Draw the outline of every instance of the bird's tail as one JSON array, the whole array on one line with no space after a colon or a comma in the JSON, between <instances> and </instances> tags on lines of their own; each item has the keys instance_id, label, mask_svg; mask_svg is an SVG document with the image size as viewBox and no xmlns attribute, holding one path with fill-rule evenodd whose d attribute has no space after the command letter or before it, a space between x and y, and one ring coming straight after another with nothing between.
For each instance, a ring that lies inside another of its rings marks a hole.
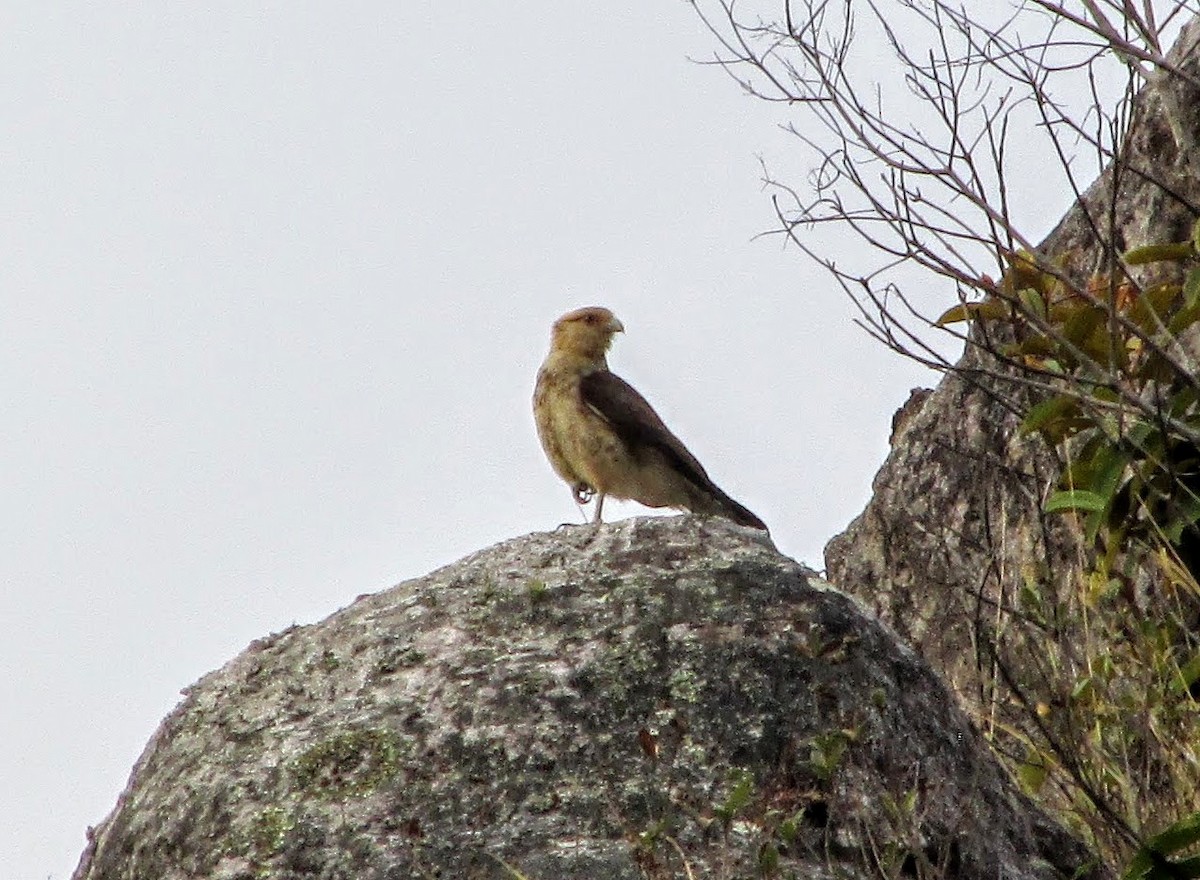
<instances>
[{"instance_id":1,"label":"bird's tail","mask_svg":"<svg viewBox=\"0 0 1200 880\"><path fill-rule=\"evenodd\" d=\"M740 525L768 531L766 524L750 510L733 499L714 484L709 484L708 492L703 504L698 504L693 508L694 512L718 515L726 518Z\"/></svg>"},{"instance_id":2,"label":"bird's tail","mask_svg":"<svg viewBox=\"0 0 1200 880\"><path fill-rule=\"evenodd\" d=\"M722 498L724 510L724 515L739 525L746 526L761 530L768 531L766 524L750 510L728 496Z\"/></svg>"}]
</instances>

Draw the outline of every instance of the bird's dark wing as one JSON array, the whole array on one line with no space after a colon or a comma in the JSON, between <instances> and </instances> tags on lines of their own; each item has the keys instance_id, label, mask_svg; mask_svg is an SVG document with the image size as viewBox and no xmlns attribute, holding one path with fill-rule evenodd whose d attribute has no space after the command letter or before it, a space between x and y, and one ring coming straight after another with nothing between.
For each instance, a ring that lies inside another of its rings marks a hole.
<instances>
[{"instance_id":1,"label":"bird's dark wing","mask_svg":"<svg viewBox=\"0 0 1200 880\"><path fill-rule=\"evenodd\" d=\"M676 436L669 430L649 403L629 384L608 370L598 370L582 377L580 387L583 401L607 422L614 432L635 456L651 447L663 454L681 474L696 485L707 490L713 488L713 483L699 462Z\"/></svg>"},{"instance_id":2,"label":"bird's dark wing","mask_svg":"<svg viewBox=\"0 0 1200 880\"><path fill-rule=\"evenodd\" d=\"M684 445L666 426L648 402L630 385L607 370L599 370L581 377L580 388L583 402L604 420L635 457L640 457L651 449L661 454L673 468L700 492L695 504L685 505L697 513L719 513L740 524L763 530L768 529L762 520L715 485L699 462Z\"/></svg>"}]
</instances>

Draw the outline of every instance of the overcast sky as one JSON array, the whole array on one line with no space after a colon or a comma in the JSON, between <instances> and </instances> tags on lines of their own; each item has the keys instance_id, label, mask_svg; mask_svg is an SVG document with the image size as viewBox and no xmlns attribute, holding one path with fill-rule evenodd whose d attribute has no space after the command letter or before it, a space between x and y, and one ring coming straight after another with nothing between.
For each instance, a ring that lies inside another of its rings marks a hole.
<instances>
[{"instance_id":1,"label":"overcast sky","mask_svg":"<svg viewBox=\"0 0 1200 880\"><path fill-rule=\"evenodd\" d=\"M110 811L139 752L186 686L266 633L319 620L353 600L493 543L582 517L538 448L528 402L553 319L578 305L608 305L626 323L609 363L648 397L723 488L766 520L783 552L820 568L822 545L861 510L886 449L890 417L912 388L937 378L884 351L851 323L855 312L822 274L774 238L753 239L773 224L757 158L796 169L795 142L776 128L785 109L749 99L717 69L688 62L711 54L713 43L686 3L407 3L7 4L2 15L0 295L3 299L0 596L0 878L68 878L85 843L84 831ZM644 514L636 504L608 503L609 519Z\"/></svg>"}]
</instances>

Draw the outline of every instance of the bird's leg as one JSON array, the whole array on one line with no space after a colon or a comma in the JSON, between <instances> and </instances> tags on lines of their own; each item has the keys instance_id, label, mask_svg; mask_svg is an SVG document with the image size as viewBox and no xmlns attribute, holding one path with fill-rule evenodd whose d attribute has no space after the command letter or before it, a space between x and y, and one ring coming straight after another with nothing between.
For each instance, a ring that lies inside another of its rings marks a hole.
<instances>
[{"instance_id":1,"label":"bird's leg","mask_svg":"<svg viewBox=\"0 0 1200 880\"><path fill-rule=\"evenodd\" d=\"M585 505L590 502L595 494L595 490L590 485L581 482L572 486L573 497L578 504Z\"/></svg>"},{"instance_id":2,"label":"bird's leg","mask_svg":"<svg viewBox=\"0 0 1200 880\"><path fill-rule=\"evenodd\" d=\"M592 523L598 525L602 523L601 515L604 501L606 497L605 493L599 493L596 497L597 501L597 505Z\"/></svg>"}]
</instances>

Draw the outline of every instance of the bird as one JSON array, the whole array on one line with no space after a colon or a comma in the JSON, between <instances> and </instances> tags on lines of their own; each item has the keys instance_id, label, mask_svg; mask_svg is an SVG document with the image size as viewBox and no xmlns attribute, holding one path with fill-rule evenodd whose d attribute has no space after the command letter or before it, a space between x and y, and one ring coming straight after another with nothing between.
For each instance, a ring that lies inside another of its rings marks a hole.
<instances>
[{"instance_id":1,"label":"bird","mask_svg":"<svg viewBox=\"0 0 1200 880\"><path fill-rule=\"evenodd\" d=\"M605 497L633 500L650 507L683 509L699 514L725 517L742 526L768 530L762 520L719 488L694 456L638 391L609 370L606 357L616 334L624 331L624 326L608 308L593 306L572 310L553 323L550 350L538 372L533 399L534 418L540 442L554 471L570 486L575 500L582 505L596 498L593 523L600 524Z\"/></svg>"}]
</instances>

